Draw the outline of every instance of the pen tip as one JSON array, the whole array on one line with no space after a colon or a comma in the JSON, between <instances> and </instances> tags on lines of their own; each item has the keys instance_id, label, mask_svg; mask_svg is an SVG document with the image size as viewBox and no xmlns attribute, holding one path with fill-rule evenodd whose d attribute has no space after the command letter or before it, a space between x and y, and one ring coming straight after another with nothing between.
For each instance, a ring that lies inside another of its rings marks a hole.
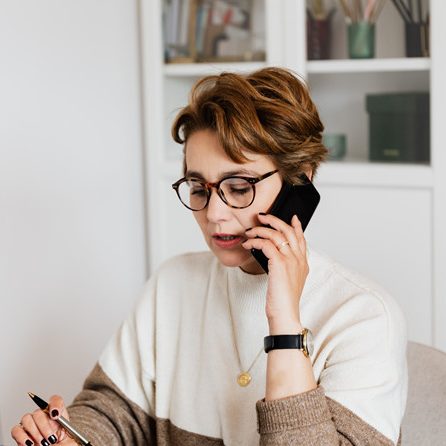
<instances>
[{"instance_id":1,"label":"pen tip","mask_svg":"<svg viewBox=\"0 0 446 446\"><path fill-rule=\"evenodd\" d=\"M28 392L28 394L33 401L40 409L45 410L48 408L48 403L38 396L32 393L33 392Z\"/></svg>"}]
</instances>

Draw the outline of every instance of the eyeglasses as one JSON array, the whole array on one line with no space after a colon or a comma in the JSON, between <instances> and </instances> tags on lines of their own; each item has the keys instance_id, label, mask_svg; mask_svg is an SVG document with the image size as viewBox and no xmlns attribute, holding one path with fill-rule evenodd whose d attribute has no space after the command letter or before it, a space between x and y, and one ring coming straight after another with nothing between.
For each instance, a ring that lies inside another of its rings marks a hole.
<instances>
[{"instance_id":1,"label":"eyeglasses","mask_svg":"<svg viewBox=\"0 0 446 446\"><path fill-rule=\"evenodd\" d=\"M254 201L256 192L255 185L259 182L278 172L278 170L273 170L259 177L254 177L234 176L226 177L217 182L213 183L201 181L197 179L185 177L172 184L172 188L176 191L178 197L184 206L193 211L199 211L203 209L208 205L211 195L212 188L216 189L218 195L224 203L233 208L238 209L248 208Z\"/></svg>"}]
</instances>

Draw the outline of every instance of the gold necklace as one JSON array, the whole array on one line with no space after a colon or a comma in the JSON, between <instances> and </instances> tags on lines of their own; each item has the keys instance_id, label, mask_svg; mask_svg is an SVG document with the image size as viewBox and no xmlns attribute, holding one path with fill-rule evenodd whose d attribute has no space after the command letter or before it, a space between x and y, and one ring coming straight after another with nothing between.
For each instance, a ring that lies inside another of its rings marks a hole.
<instances>
[{"instance_id":1,"label":"gold necklace","mask_svg":"<svg viewBox=\"0 0 446 446\"><path fill-rule=\"evenodd\" d=\"M241 387L245 387L249 385L252 379L252 375L249 373L251 369L254 365L263 350L263 346L262 348L246 372L241 372L237 377L237 382ZM240 360L240 356L238 355L239 357L239 366L242 371L244 369L242 368ZM238 350L237 353L238 354Z\"/></svg>"},{"instance_id":2,"label":"gold necklace","mask_svg":"<svg viewBox=\"0 0 446 446\"><path fill-rule=\"evenodd\" d=\"M228 305L231 322L231 326L232 330L234 346L236 351L239 365L240 372L237 377L237 382L239 386L244 387L248 386L252 380L252 375L249 373L264 349L262 345L262 347L249 367L246 371L243 371L243 366L242 368L241 360L237 345L233 320L232 313L231 305L229 295L229 275L227 278L227 287Z\"/></svg>"}]
</instances>

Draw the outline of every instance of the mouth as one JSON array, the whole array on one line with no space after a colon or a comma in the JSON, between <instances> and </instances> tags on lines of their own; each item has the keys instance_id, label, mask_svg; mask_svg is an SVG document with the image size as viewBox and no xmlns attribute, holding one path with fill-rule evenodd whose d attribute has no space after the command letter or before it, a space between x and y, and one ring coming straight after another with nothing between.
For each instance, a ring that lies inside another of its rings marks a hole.
<instances>
[{"instance_id":1,"label":"mouth","mask_svg":"<svg viewBox=\"0 0 446 446\"><path fill-rule=\"evenodd\" d=\"M227 234L213 234L212 237L213 242L217 247L226 249L233 248L237 246L242 243L245 239L246 238L239 235Z\"/></svg>"}]
</instances>

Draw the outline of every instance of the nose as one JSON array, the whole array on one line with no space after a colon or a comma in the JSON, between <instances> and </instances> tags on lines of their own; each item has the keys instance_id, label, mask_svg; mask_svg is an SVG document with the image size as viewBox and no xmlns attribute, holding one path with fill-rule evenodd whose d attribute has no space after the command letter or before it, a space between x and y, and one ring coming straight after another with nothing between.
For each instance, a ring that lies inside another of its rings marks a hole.
<instances>
[{"instance_id":1,"label":"nose","mask_svg":"<svg viewBox=\"0 0 446 446\"><path fill-rule=\"evenodd\" d=\"M231 211L230 208L222 199L218 194L216 189L213 186L211 189L211 193L206 211L207 211L207 217L208 221L215 223L227 220L230 216Z\"/></svg>"}]
</instances>

